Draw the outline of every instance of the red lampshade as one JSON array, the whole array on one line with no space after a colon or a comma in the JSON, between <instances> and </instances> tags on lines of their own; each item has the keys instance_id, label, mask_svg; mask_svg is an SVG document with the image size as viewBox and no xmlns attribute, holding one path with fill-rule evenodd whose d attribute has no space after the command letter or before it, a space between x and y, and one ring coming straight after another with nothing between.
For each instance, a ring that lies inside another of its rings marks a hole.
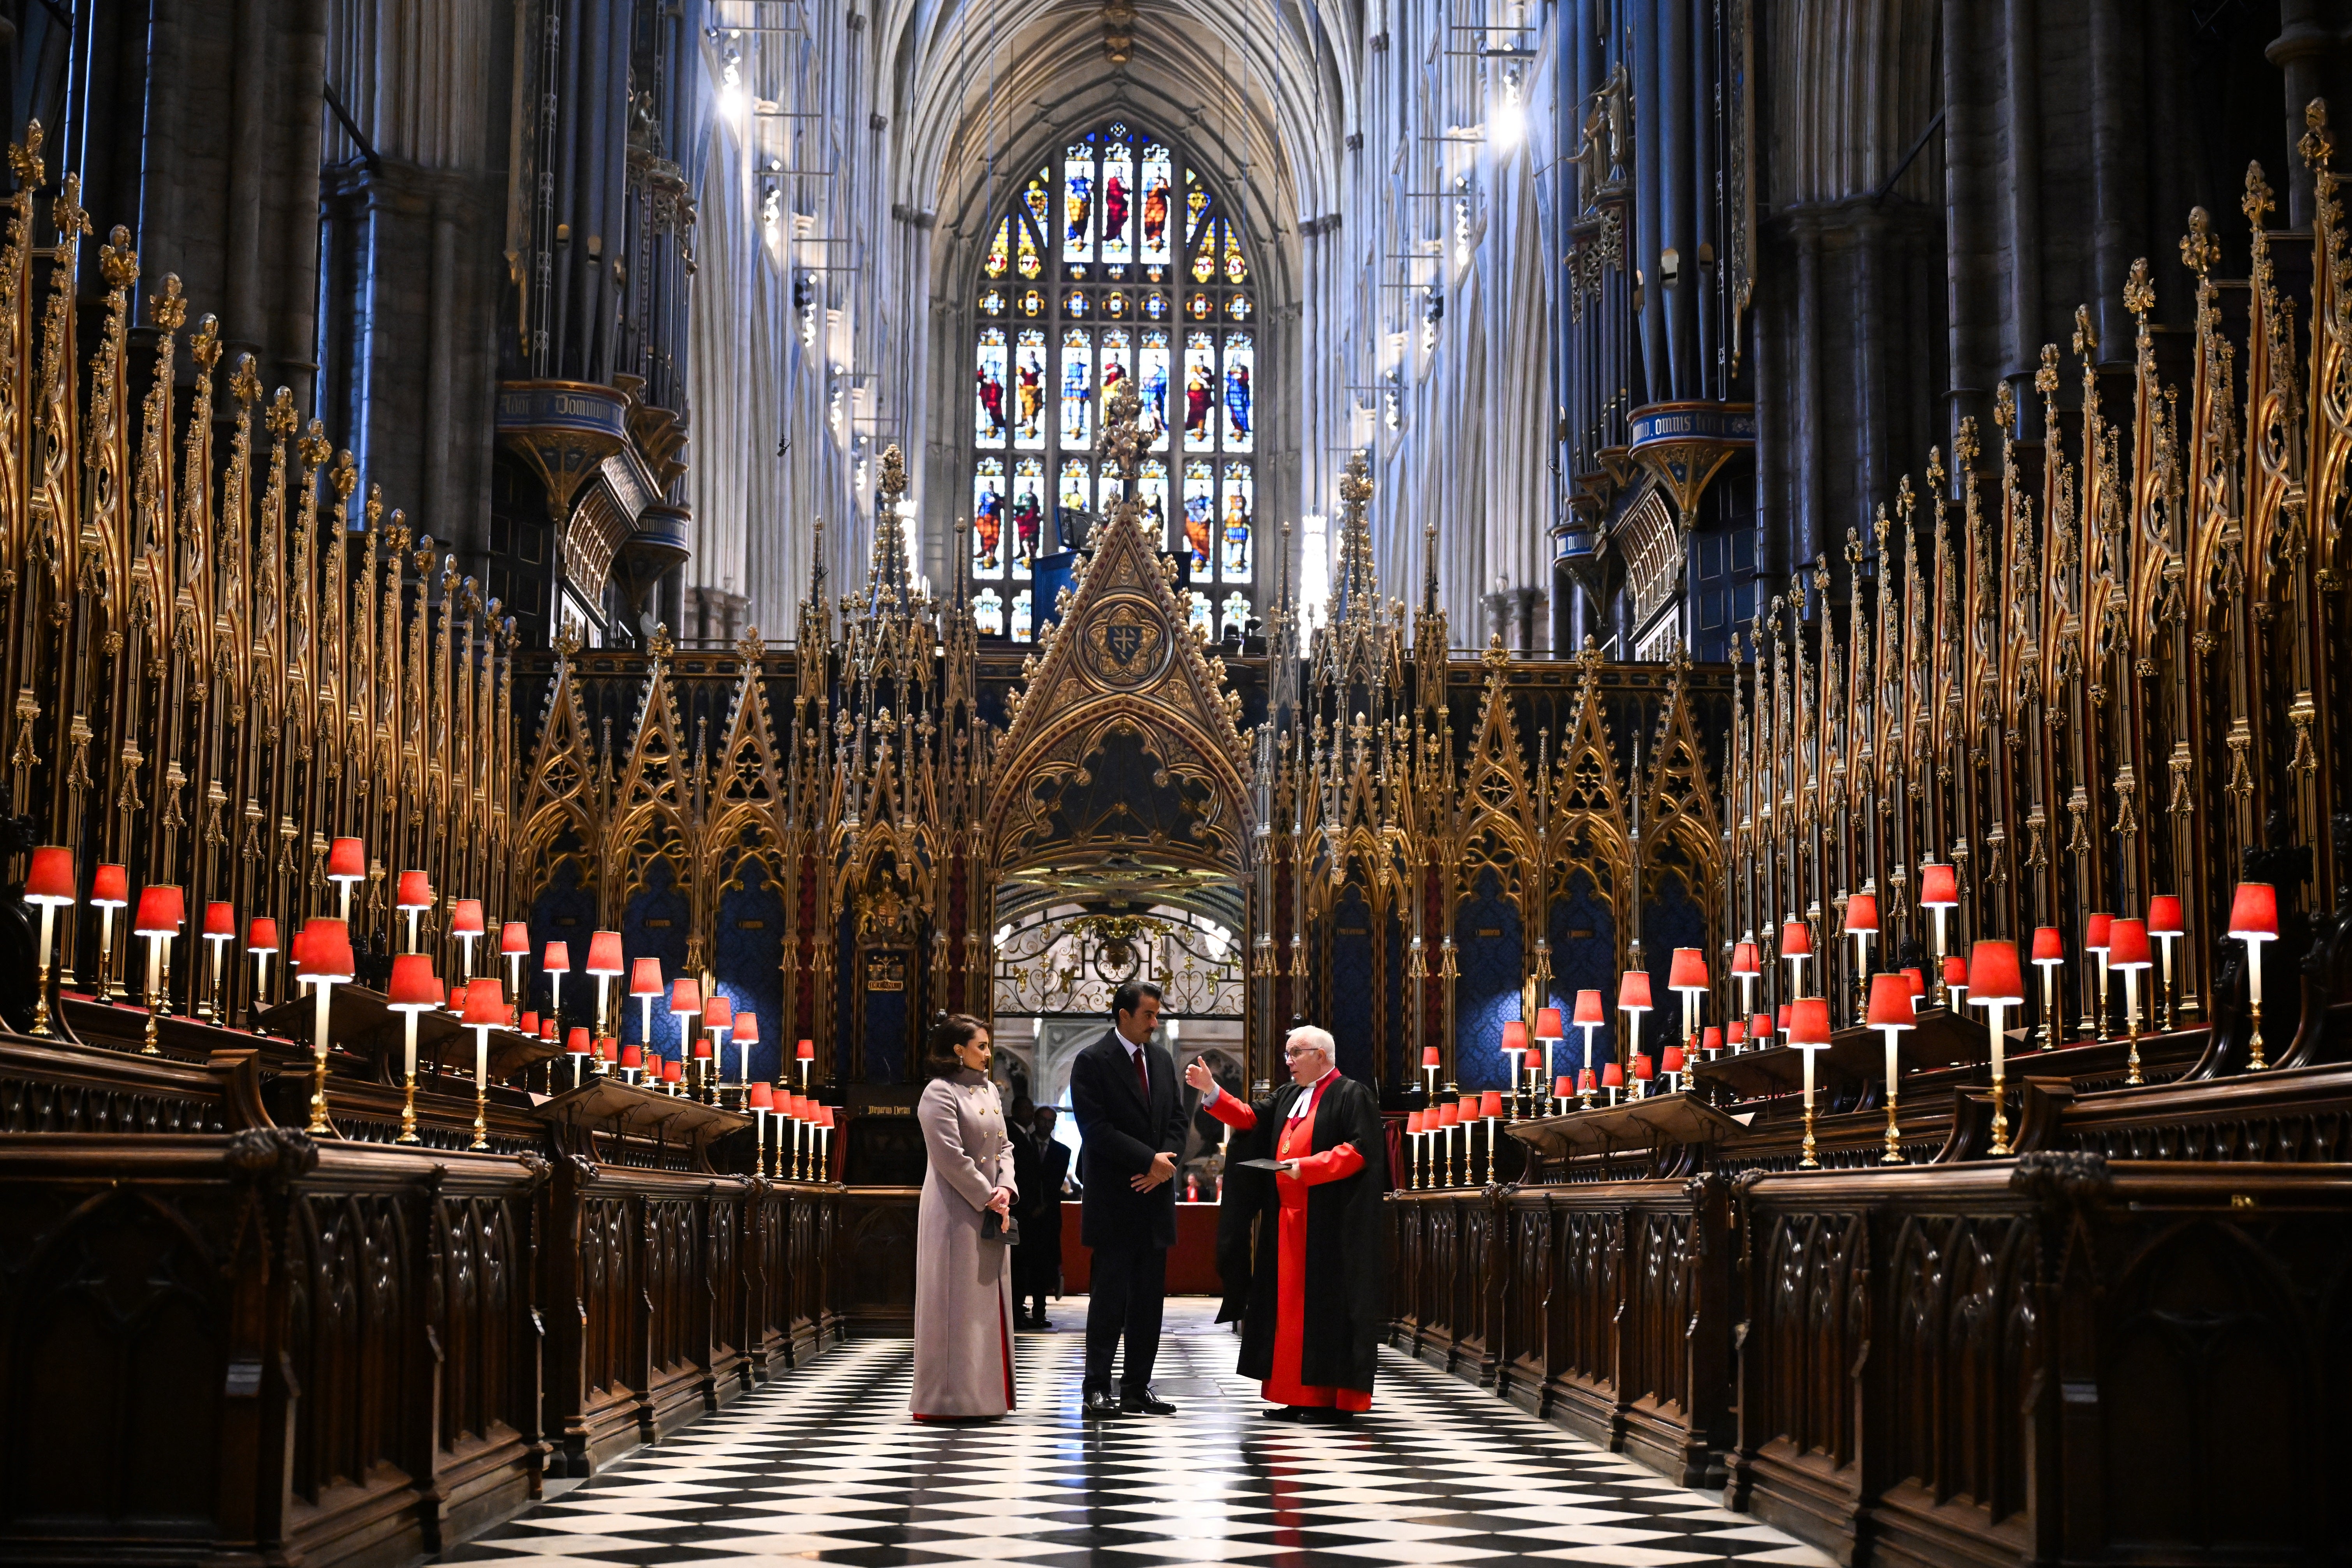
<instances>
[{"instance_id":1,"label":"red lampshade","mask_svg":"<svg viewBox=\"0 0 2352 1568\"><path fill-rule=\"evenodd\" d=\"M1504 1023L1502 1031L1501 1048L1505 1053L1524 1053L1528 1047L1528 1027L1523 1021L1510 1020Z\"/></svg>"},{"instance_id":2,"label":"red lampshade","mask_svg":"<svg viewBox=\"0 0 2352 1568\"><path fill-rule=\"evenodd\" d=\"M2032 961L2038 964L2062 963L2064 958L2062 935L2056 928L2044 926L2036 929L2032 948Z\"/></svg>"},{"instance_id":3,"label":"red lampshade","mask_svg":"<svg viewBox=\"0 0 2352 1568\"><path fill-rule=\"evenodd\" d=\"M614 1037L598 1037L593 1040L593 1054L596 1059L602 1061L613 1061L616 1058L618 1043Z\"/></svg>"},{"instance_id":4,"label":"red lampshade","mask_svg":"<svg viewBox=\"0 0 2352 1568\"><path fill-rule=\"evenodd\" d=\"M2257 941L2277 938L2279 929L2276 893L2273 885L2256 882L2241 882L2234 889L2227 932L2233 939Z\"/></svg>"},{"instance_id":5,"label":"red lampshade","mask_svg":"<svg viewBox=\"0 0 2352 1568\"><path fill-rule=\"evenodd\" d=\"M816 1107L817 1118L817 1124L820 1128L829 1131L835 1127L835 1109L828 1105Z\"/></svg>"},{"instance_id":6,"label":"red lampshade","mask_svg":"<svg viewBox=\"0 0 2352 1568\"><path fill-rule=\"evenodd\" d=\"M297 969L305 979L340 984L352 980L355 967L347 921L321 916L307 921L301 932L295 955Z\"/></svg>"},{"instance_id":7,"label":"red lampshade","mask_svg":"<svg viewBox=\"0 0 2352 1568\"><path fill-rule=\"evenodd\" d=\"M1831 1029L1828 999L1820 997L1800 998L1790 1004L1785 1027L1788 1044L1793 1047L1822 1047L1830 1044Z\"/></svg>"},{"instance_id":8,"label":"red lampshade","mask_svg":"<svg viewBox=\"0 0 2352 1568\"><path fill-rule=\"evenodd\" d=\"M100 864L94 874L90 900L94 906L119 908L129 902L127 869L123 865Z\"/></svg>"},{"instance_id":9,"label":"red lampshade","mask_svg":"<svg viewBox=\"0 0 2352 1568\"><path fill-rule=\"evenodd\" d=\"M1958 954L1948 954L1944 961L1944 978L1948 986L1964 986L1968 984L1968 967L1966 963Z\"/></svg>"},{"instance_id":10,"label":"red lampshade","mask_svg":"<svg viewBox=\"0 0 2352 1568\"><path fill-rule=\"evenodd\" d=\"M508 921L503 924L499 950L502 956L528 956L530 937L528 925L520 921Z\"/></svg>"},{"instance_id":11,"label":"red lampshade","mask_svg":"<svg viewBox=\"0 0 2352 1568\"><path fill-rule=\"evenodd\" d=\"M568 946L566 942L551 941L545 945L541 967L543 974L569 973L571 969Z\"/></svg>"},{"instance_id":12,"label":"red lampshade","mask_svg":"<svg viewBox=\"0 0 2352 1568\"><path fill-rule=\"evenodd\" d=\"M1870 892L1850 894L1845 911L1843 929L1847 934L1876 934L1881 929L1877 897Z\"/></svg>"},{"instance_id":13,"label":"red lampshade","mask_svg":"<svg viewBox=\"0 0 2352 1568\"><path fill-rule=\"evenodd\" d=\"M733 1021L733 1040L739 1047L746 1047L758 1042L759 1037L757 1022L755 1014L747 1011L735 1014Z\"/></svg>"},{"instance_id":14,"label":"red lampshade","mask_svg":"<svg viewBox=\"0 0 2352 1568\"><path fill-rule=\"evenodd\" d=\"M632 969L630 994L634 996L658 996L666 988L659 958L645 957L635 961Z\"/></svg>"},{"instance_id":15,"label":"red lampshade","mask_svg":"<svg viewBox=\"0 0 2352 1568\"><path fill-rule=\"evenodd\" d=\"M1581 1093L1598 1087L1598 1082L1591 1068L1580 1069L1577 1085L1578 1092Z\"/></svg>"},{"instance_id":16,"label":"red lampshade","mask_svg":"<svg viewBox=\"0 0 2352 1568\"><path fill-rule=\"evenodd\" d=\"M1670 1045L1663 1049L1660 1060L1661 1068L1667 1073L1678 1073L1684 1069L1685 1057L1683 1049L1679 1046Z\"/></svg>"},{"instance_id":17,"label":"red lampshade","mask_svg":"<svg viewBox=\"0 0 2352 1568\"><path fill-rule=\"evenodd\" d=\"M529 1035L539 1034L540 1016L535 1009L522 1013L519 1026L522 1033Z\"/></svg>"},{"instance_id":18,"label":"red lampshade","mask_svg":"<svg viewBox=\"0 0 2352 1568\"><path fill-rule=\"evenodd\" d=\"M1916 967L1906 967L1900 972L1909 987L1916 1003L1917 999L1925 995L1927 989L1923 970Z\"/></svg>"},{"instance_id":19,"label":"red lampshade","mask_svg":"<svg viewBox=\"0 0 2352 1568\"><path fill-rule=\"evenodd\" d=\"M1973 945L1967 980L1970 1002L1979 1005L2018 1005L2025 1000L2017 946L2011 940L1979 940Z\"/></svg>"},{"instance_id":20,"label":"red lampshade","mask_svg":"<svg viewBox=\"0 0 2352 1568\"><path fill-rule=\"evenodd\" d=\"M1751 941L1743 941L1735 944L1730 963L1730 973L1735 976L1752 976L1761 974L1760 961L1758 944Z\"/></svg>"},{"instance_id":21,"label":"red lampshade","mask_svg":"<svg viewBox=\"0 0 2352 1568\"><path fill-rule=\"evenodd\" d=\"M1774 1019L1770 1015L1759 1012L1751 1017L1748 1027L1751 1039L1759 1046L1769 1040L1775 1030Z\"/></svg>"},{"instance_id":22,"label":"red lampshade","mask_svg":"<svg viewBox=\"0 0 2352 1568\"><path fill-rule=\"evenodd\" d=\"M592 1046L590 1032L585 1026L575 1026L569 1030L566 1038L566 1054L584 1056L590 1053Z\"/></svg>"},{"instance_id":23,"label":"red lampshade","mask_svg":"<svg viewBox=\"0 0 2352 1568\"><path fill-rule=\"evenodd\" d=\"M1449 1102L1439 1109L1438 1115L1441 1127L1449 1128L1458 1125L1460 1119L1460 1108L1458 1102Z\"/></svg>"},{"instance_id":24,"label":"red lampshade","mask_svg":"<svg viewBox=\"0 0 2352 1568\"><path fill-rule=\"evenodd\" d=\"M402 954L394 956L387 993L387 1005L395 1009L420 1011L438 1008L444 1002L444 988L440 980L435 975L431 957L425 954Z\"/></svg>"},{"instance_id":25,"label":"red lampshade","mask_svg":"<svg viewBox=\"0 0 2352 1568\"><path fill-rule=\"evenodd\" d=\"M592 974L619 974L625 971L625 963L621 936L617 931L599 931L592 934L585 970Z\"/></svg>"},{"instance_id":26,"label":"red lampshade","mask_svg":"<svg viewBox=\"0 0 2352 1568\"><path fill-rule=\"evenodd\" d=\"M1780 949L1780 957L1784 959L1812 956L1812 950L1810 927L1802 921L1791 919L1783 923Z\"/></svg>"},{"instance_id":27,"label":"red lampshade","mask_svg":"<svg viewBox=\"0 0 2352 1568\"><path fill-rule=\"evenodd\" d=\"M1956 868L1949 864L1928 862L1919 868L1920 902L1923 908L1955 907L1958 903Z\"/></svg>"},{"instance_id":28,"label":"red lampshade","mask_svg":"<svg viewBox=\"0 0 2352 1568\"><path fill-rule=\"evenodd\" d=\"M1645 1081L1652 1079L1654 1076L1654 1068L1652 1058L1646 1053L1636 1054L1633 1059L1633 1076L1636 1079Z\"/></svg>"},{"instance_id":29,"label":"red lampshade","mask_svg":"<svg viewBox=\"0 0 2352 1568\"><path fill-rule=\"evenodd\" d=\"M1423 1112L1415 1110L1408 1112L1405 1126L1406 1132L1410 1135L1418 1135L1422 1131Z\"/></svg>"},{"instance_id":30,"label":"red lampshade","mask_svg":"<svg viewBox=\"0 0 2352 1568\"><path fill-rule=\"evenodd\" d=\"M2092 913L2087 917L2085 947L2089 952L2103 952L2109 948L2109 934L2114 917L2105 913Z\"/></svg>"},{"instance_id":31,"label":"red lampshade","mask_svg":"<svg viewBox=\"0 0 2352 1568\"><path fill-rule=\"evenodd\" d=\"M76 901L77 882L71 849L62 847L47 846L34 848L31 853L25 886L25 900L35 904L68 905Z\"/></svg>"},{"instance_id":32,"label":"red lampshade","mask_svg":"<svg viewBox=\"0 0 2352 1568\"><path fill-rule=\"evenodd\" d=\"M2117 918L2110 927L2108 961L2111 968L2134 969L2149 967L2152 963L2148 934L2145 921L2137 919Z\"/></svg>"},{"instance_id":33,"label":"red lampshade","mask_svg":"<svg viewBox=\"0 0 2352 1568\"><path fill-rule=\"evenodd\" d=\"M406 870L400 873L397 879L394 903L395 909L404 911L428 909L433 901L427 873L422 870Z\"/></svg>"},{"instance_id":34,"label":"red lampshade","mask_svg":"<svg viewBox=\"0 0 2352 1568\"><path fill-rule=\"evenodd\" d=\"M723 994L714 994L706 1003L703 1009L703 1025L708 1029L731 1029L734 1020L731 999Z\"/></svg>"},{"instance_id":35,"label":"red lampshade","mask_svg":"<svg viewBox=\"0 0 2352 1568\"><path fill-rule=\"evenodd\" d=\"M225 901L210 901L206 904L201 934L209 939L233 940L236 934L234 906Z\"/></svg>"},{"instance_id":36,"label":"red lampshade","mask_svg":"<svg viewBox=\"0 0 2352 1568\"><path fill-rule=\"evenodd\" d=\"M1718 1050L1723 1047L1724 1040L1723 1029L1711 1026L1704 1028L1701 1035L1700 1045L1701 1048L1708 1050Z\"/></svg>"},{"instance_id":37,"label":"red lampshade","mask_svg":"<svg viewBox=\"0 0 2352 1568\"><path fill-rule=\"evenodd\" d=\"M698 1059L707 1059L712 1056L712 1043L709 1036L706 1035L697 1038L692 1044L692 1055Z\"/></svg>"},{"instance_id":38,"label":"red lampshade","mask_svg":"<svg viewBox=\"0 0 2352 1568\"><path fill-rule=\"evenodd\" d=\"M448 987L447 1010L463 1017L468 986L461 983ZM300 938L298 932L296 961L299 967Z\"/></svg>"},{"instance_id":39,"label":"red lampshade","mask_svg":"<svg viewBox=\"0 0 2352 1568\"><path fill-rule=\"evenodd\" d=\"M1669 989L1680 992L1706 991L1710 984L1706 959L1697 948L1677 948L1673 951L1669 979Z\"/></svg>"},{"instance_id":40,"label":"red lampshade","mask_svg":"<svg viewBox=\"0 0 2352 1568\"><path fill-rule=\"evenodd\" d=\"M643 1051L641 1047L635 1044L628 1044L621 1047L620 1064L623 1068L640 1068L643 1064Z\"/></svg>"},{"instance_id":41,"label":"red lampshade","mask_svg":"<svg viewBox=\"0 0 2352 1568\"><path fill-rule=\"evenodd\" d=\"M461 1021L465 1026L478 1027L505 1027L509 1022L509 1011L503 998L501 983L494 977L481 977L471 981L467 987L465 1008Z\"/></svg>"},{"instance_id":42,"label":"red lampshade","mask_svg":"<svg viewBox=\"0 0 2352 1568\"><path fill-rule=\"evenodd\" d=\"M1440 1047L1424 1047L1423 1051L1422 1065L1425 1068L1435 1068L1441 1066Z\"/></svg>"},{"instance_id":43,"label":"red lampshade","mask_svg":"<svg viewBox=\"0 0 2352 1568\"><path fill-rule=\"evenodd\" d=\"M1553 1085L1553 1096L1559 1099L1567 1099L1576 1092L1573 1078L1570 1075L1559 1075L1555 1078Z\"/></svg>"},{"instance_id":44,"label":"red lampshade","mask_svg":"<svg viewBox=\"0 0 2352 1568\"><path fill-rule=\"evenodd\" d=\"M184 922L184 897L181 888L170 885L151 885L142 889L133 926L134 933L144 936L173 935Z\"/></svg>"},{"instance_id":45,"label":"red lampshade","mask_svg":"<svg viewBox=\"0 0 2352 1568\"><path fill-rule=\"evenodd\" d=\"M1644 970L1629 970L1622 975L1618 1006L1621 1011L1650 1010L1653 1006L1651 977Z\"/></svg>"},{"instance_id":46,"label":"red lampshade","mask_svg":"<svg viewBox=\"0 0 2352 1568\"><path fill-rule=\"evenodd\" d=\"M1534 1034L1538 1039L1555 1040L1564 1037L1564 1029L1561 1011L1555 1007L1545 1007L1538 1010Z\"/></svg>"},{"instance_id":47,"label":"red lampshade","mask_svg":"<svg viewBox=\"0 0 2352 1568\"><path fill-rule=\"evenodd\" d=\"M1622 1087L1624 1080L1623 1072L1620 1064L1613 1060L1604 1065L1601 1074L1601 1088L1616 1088Z\"/></svg>"},{"instance_id":48,"label":"red lampshade","mask_svg":"<svg viewBox=\"0 0 2352 1568\"><path fill-rule=\"evenodd\" d=\"M364 879L368 872L363 841L356 837L338 837L332 841L329 857L327 874L331 879L346 880Z\"/></svg>"},{"instance_id":49,"label":"red lampshade","mask_svg":"<svg viewBox=\"0 0 2352 1568\"><path fill-rule=\"evenodd\" d=\"M1479 1114L1486 1118L1499 1118L1503 1115L1502 1098L1500 1089L1490 1089L1483 1091L1480 1099Z\"/></svg>"},{"instance_id":50,"label":"red lampshade","mask_svg":"<svg viewBox=\"0 0 2352 1568\"><path fill-rule=\"evenodd\" d=\"M680 1083L683 1079L683 1066L680 1060L674 1058L665 1058L662 1069L662 1079L667 1083Z\"/></svg>"},{"instance_id":51,"label":"red lampshade","mask_svg":"<svg viewBox=\"0 0 2352 1568\"><path fill-rule=\"evenodd\" d=\"M538 1034L540 1039L550 1044L556 1043L560 1023L552 1015L542 1017Z\"/></svg>"},{"instance_id":52,"label":"red lampshade","mask_svg":"<svg viewBox=\"0 0 2352 1568\"><path fill-rule=\"evenodd\" d=\"M773 1091L771 1086L764 1082L756 1082L751 1085L746 1098L748 1107L755 1111L773 1110Z\"/></svg>"},{"instance_id":53,"label":"red lampshade","mask_svg":"<svg viewBox=\"0 0 2352 1568\"><path fill-rule=\"evenodd\" d=\"M256 916L249 920L246 942L247 952L257 953L274 953L279 951L279 935L278 922L274 917Z\"/></svg>"},{"instance_id":54,"label":"red lampshade","mask_svg":"<svg viewBox=\"0 0 2352 1568\"><path fill-rule=\"evenodd\" d=\"M782 1109L785 1114L796 1120L805 1117L809 1102L798 1091L787 1091L783 1099Z\"/></svg>"},{"instance_id":55,"label":"red lampshade","mask_svg":"<svg viewBox=\"0 0 2352 1568\"><path fill-rule=\"evenodd\" d=\"M474 899L461 899L455 901L452 907L450 931L455 936L479 936L486 933L486 924L481 900Z\"/></svg>"},{"instance_id":56,"label":"red lampshade","mask_svg":"<svg viewBox=\"0 0 2352 1568\"><path fill-rule=\"evenodd\" d=\"M1866 1021L1870 1027L1908 1029L1916 1026L1909 985L1900 974L1879 973L1872 976Z\"/></svg>"},{"instance_id":57,"label":"red lampshade","mask_svg":"<svg viewBox=\"0 0 2352 1568\"><path fill-rule=\"evenodd\" d=\"M1777 1008L1777 1026L1784 1035L1789 1028L1790 1021L1790 1005L1784 1003Z\"/></svg>"},{"instance_id":58,"label":"red lampshade","mask_svg":"<svg viewBox=\"0 0 2352 1568\"><path fill-rule=\"evenodd\" d=\"M795 1049L795 1058L799 1060L814 1060L814 1049L813 1041L808 1039L798 1040Z\"/></svg>"},{"instance_id":59,"label":"red lampshade","mask_svg":"<svg viewBox=\"0 0 2352 1568\"><path fill-rule=\"evenodd\" d=\"M2147 925L2149 936L2159 937L2185 935L2182 900L2176 895L2152 895L2148 901Z\"/></svg>"},{"instance_id":60,"label":"red lampshade","mask_svg":"<svg viewBox=\"0 0 2352 1568\"><path fill-rule=\"evenodd\" d=\"M1601 993L1593 989L1584 989L1577 993L1572 1021L1578 1025L1601 1025L1606 1022L1605 1011Z\"/></svg>"},{"instance_id":61,"label":"red lampshade","mask_svg":"<svg viewBox=\"0 0 2352 1568\"><path fill-rule=\"evenodd\" d=\"M1724 1043L1727 1046L1736 1047L1746 1043L1748 1038L1747 1026L1740 1021L1735 1020L1725 1026Z\"/></svg>"},{"instance_id":62,"label":"red lampshade","mask_svg":"<svg viewBox=\"0 0 2352 1568\"><path fill-rule=\"evenodd\" d=\"M671 984L669 1009L675 1015L699 1015L702 1009L702 1001L698 981L689 976L681 976Z\"/></svg>"}]
</instances>

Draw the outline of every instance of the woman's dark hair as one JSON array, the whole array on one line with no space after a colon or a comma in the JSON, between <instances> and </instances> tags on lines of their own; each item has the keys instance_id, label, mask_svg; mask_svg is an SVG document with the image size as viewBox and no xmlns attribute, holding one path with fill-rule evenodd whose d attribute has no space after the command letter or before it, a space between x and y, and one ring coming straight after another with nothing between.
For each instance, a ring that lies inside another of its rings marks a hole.
<instances>
[{"instance_id":1,"label":"woman's dark hair","mask_svg":"<svg viewBox=\"0 0 2352 1568\"><path fill-rule=\"evenodd\" d=\"M954 1052L989 1026L982 1020L966 1014L940 1014L929 1030L921 1064L926 1079L944 1078L962 1069L962 1063L958 1060Z\"/></svg>"}]
</instances>

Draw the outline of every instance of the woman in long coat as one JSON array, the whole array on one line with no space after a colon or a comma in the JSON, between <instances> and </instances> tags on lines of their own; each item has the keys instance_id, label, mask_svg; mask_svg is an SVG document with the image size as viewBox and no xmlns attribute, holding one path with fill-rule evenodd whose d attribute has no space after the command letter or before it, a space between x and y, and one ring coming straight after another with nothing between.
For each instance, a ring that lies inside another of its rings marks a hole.
<instances>
[{"instance_id":1,"label":"woman in long coat","mask_svg":"<svg viewBox=\"0 0 2352 1568\"><path fill-rule=\"evenodd\" d=\"M992 1045L984 1025L959 1014L943 1018L931 1031L925 1064L931 1079L919 1100L916 1114L927 1145L928 1169L919 1204L911 1412L917 1420L993 1418L1004 1415L1013 1405L1011 1247L982 1234L989 1215L1003 1221L1018 1197L1012 1149L996 1087L987 1077Z\"/></svg>"}]
</instances>

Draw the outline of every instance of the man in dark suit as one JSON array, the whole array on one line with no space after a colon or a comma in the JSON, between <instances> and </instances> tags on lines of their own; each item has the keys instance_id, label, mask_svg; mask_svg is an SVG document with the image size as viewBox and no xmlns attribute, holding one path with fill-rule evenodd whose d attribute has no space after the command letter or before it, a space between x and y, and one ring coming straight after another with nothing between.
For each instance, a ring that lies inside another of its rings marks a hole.
<instances>
[{"instance_id":1,"label":"man in dark suit","mask_svg":"<svg viewBox=\"0 0 2352 1568\"><path fill-rule=\"evenodd\" d=\"M1064 1191L1070 1169L1070 1150L1053 1136L1057 1114L1052 1106L1036 1108L1032 1121L1033 1141L1037 1152L1038 1176L1035 1186L1021 1189L1028 1207L1021 1221L1026 1263L1015 1268L1016 1317L1025 1317L1032 1330L1045 1330L1052 1327L1044 1313L1046 1298L1059 1294Z\"/></svg>"},{"instance_id":2,"label":"man in dark suit","mask_svg":"<svg viewBox=\"0 0 2352 1568\"><path fill-rule=\"evenodd\" d=\"M1127 1413L1171 1414L1174 1407L1150 1388L1164 1306L1166 1258L1176 1238L1174 1175L1188 1128L1170 1053L1150 1045L1161 1005L1162 990L1149 981L1129 981L1113 997L1113 1028L1073 1063L1069 1094L1084 1146L1087 1178L1082 1198L1082 1241L1093 1253L1084 1380L1084 1415L1090 1419ZM1122 1334L1127 1343L1118 1397L1110 1393L1112 1365Z\"/></svg>"}]
</instances>

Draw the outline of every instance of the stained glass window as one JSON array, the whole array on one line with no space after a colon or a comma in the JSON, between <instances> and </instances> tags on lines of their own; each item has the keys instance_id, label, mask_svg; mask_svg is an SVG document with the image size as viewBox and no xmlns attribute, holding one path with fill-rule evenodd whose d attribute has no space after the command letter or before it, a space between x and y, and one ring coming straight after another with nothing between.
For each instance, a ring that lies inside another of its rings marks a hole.
<instances>
[{"instance_id":1,"label":"stained glass window","mask_svg":"<svg viewBox=\"0 0 2352 1568\"><path fill-rule=\"evenodd\" d=\"M1146 529L1176 564L1189 624L1213 637L1241 636L1255 619L1256 388L1254 253L1239 211L1184 147L1122 119L1072 136L1017 186L982 245L975 302L971 582L982 635L1031 641L1040 611L1030 589L1040 558L1085 545L1095 520L1121 500L1122 482L1108 476L1098 446L1111 393L1131 379L1139 398L1145 454L1129 488Z\"/></svg>"}]
</instances>

